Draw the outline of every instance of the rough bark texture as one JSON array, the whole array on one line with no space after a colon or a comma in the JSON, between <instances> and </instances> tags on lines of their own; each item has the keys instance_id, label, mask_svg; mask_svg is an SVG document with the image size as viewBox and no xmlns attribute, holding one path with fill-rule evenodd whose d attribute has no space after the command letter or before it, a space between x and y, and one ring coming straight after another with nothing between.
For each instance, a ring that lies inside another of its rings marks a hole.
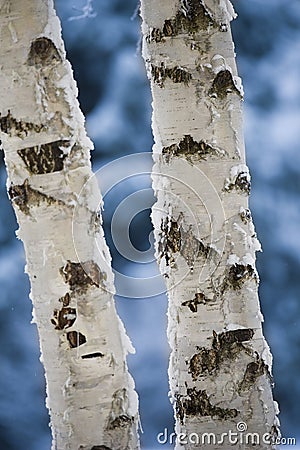
<instances>
[{"instance_id":1,"label":"rough bark texture","mask_svg":"<svg viewBox=\"0 0 300 450\"><path fill-rule=\"evenodd\" d=\"M45 367L47 383L47 405L50 411L53 440L52 450L89 450L99 448L118 450L138 449L137 426L137 398L132 379L127 371L126 353L133 350L115 310L113 295L113 278L110 266L110 257L104 240L99 210L101 198L95 178L91 178L90 157L91 142L86 135L83 118L77 100L77 91L70 64L66 61L59 22L55 14L51 0L11 0L0 3L1 24L0 115L0 133L8 174L8 192L14 206L20 227L18 233L24 244L27 262L26 268L31 284L31 298L34 306L33 317L39 331L42 361Z\"/></svg>"},{"instance_id":2,"label":"rough bark texture","mask_svg":"<svg viewBox=\"0 0 300 450\"><path fill-rule=\"evenodd\" d=\"M154 164L153 173L153 185L157 198L152 215L155 231L157 257L169 291L169 321L168 334L171 350L169 372L170 386L176 419L177 448L191 449L198 447L196 436L190 441L188 437L194 432L201 439L202 433L212 433L210 445L205 437L201 448L225 448L248 448L251 444L251 438L245 447L246 433L258 433L260 440L259 449L273 448L273 444L263 443L263 435L275 436L278 432L277 407L272 398L271 379L271 356L262 332L258 293L258 277L255 267L255 253L260 247L256 237L248 205L250 178L245 158L242 123L242 85L236 69L230 24L235 12L228 0L142 0L143 53L151 84L153 99ZM221 436L229 431L244 433L244 440L233 444ZM246 424L247 431L243 430L241 423Z\"/></svg>"}]
</instances>

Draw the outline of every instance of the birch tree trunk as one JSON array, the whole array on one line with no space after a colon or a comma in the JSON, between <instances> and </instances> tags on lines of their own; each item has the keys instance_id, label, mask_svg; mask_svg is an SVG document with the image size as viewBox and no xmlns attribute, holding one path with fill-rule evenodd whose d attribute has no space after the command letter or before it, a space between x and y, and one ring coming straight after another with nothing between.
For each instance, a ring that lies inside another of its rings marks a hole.
<instances>
[{"instance_id":1,"label":"birch tree trunk","mask_svg":"<svg viewBox=\"0 0 300 450\"><path fill-rule=\"evenodd\" d=\"M231 3L227 0L142 0L143 54L151 84L153 100L153 116L152 123L155 142L154 149L153 185L157 199L152 215L156 239L156 252L161 272L165 277L169 295L168 334L171 351L169 370L170 388L176 419L177 449L210 448L247 448L257 443L260 449L275 448L273 442L278 434L277 404L273 402L271 384L271 354L262 333L262 319L258 296L258 275L255 268L255 252L260 249L248 207L248 198L250 191L250 177L245 161L242 121L242 85L236 69L230 22L235 15Z\"/></svg>"},{"instance_id":2,"label":"birch tree trunk","mask_svg":"<svg viewBox=\"0 0 300 450\"><path fill-rule=\"evenodd\" d=\"M20 227L18 233L24 244L27 262L26 268L31 284L31 298L34 306L33 320L37 325L40 338L41 358L45 368L47 384L47 405L50 411L53 440L52 449L63 450L135 449L139 448L137 434L137 397L132 379L127 371L126 353L133 350L115 310L113 295L114 291L110 257L104 238L99 210L101 199L96 180L92 175L90 164L90 151L92 145L84 130L84 120L77 101L77 90L70 65L66 60L59 21L55 14L52 0L1 0L0 5L1 24L0 113L1 138L8 174L8 192L13 204Z\"/></svg>"}]
</instances>

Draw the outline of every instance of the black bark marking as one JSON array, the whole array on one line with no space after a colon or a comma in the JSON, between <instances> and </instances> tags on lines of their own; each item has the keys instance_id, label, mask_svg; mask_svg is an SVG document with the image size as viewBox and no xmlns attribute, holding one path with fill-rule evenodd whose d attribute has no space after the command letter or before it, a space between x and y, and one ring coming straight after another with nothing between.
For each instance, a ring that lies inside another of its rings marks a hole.
<instances>
[{"instance_id":1,"label":"black bark marking","mask_svg":"<svg viewBox=\"0 0 300 450\"><path fill-rule=\"evenodd\" d=\"M52 40L46 37L39 37L31 43L31 45L28 57L28 64L33 65L38 67L40 66L44 66L52 64L52 63L61 61L61 58L57 49L55 45Z\"/></svg>"},{"instance_id":2,"label":"black bark marking","mask_svg":"<svg viewBox=\"0 0 300 450\"><path fill-rule=\"evenodd\" d=\"M203 243L196 238L193 234L191 228L189 231L185 232L183 230L181 231L182 239L182 244L180 249L180 253L186 261L189 267L192 269L194 265L195 261L197 257L204 247Z\"/></svg>"},{"instance_id":3,"label":"black bark marking","mask_svg":"<svg viewBox=\"0 0 300 450\"><path fill-rule=\"evenodd\" d=\"M61 269L60 267L60 272L63 277L65 282L69 284L71 291L80 290L84 291L93 286L100 287L102 281L106 279L106 274L101 272L100 268L95 262L90 260L85 262L74 262L68 261Z\"/></svg>"},{"instance_id":4,"label":"black bark marking","mask_svg":"<svg viewBox=\"0 0 300 450\"><path fill-rule=\"evenodd\" d=\"M243 379L239 386L238 391L240 393L241 393L248 390L252 388L256 381L259 377L265 374L269 375L268 368L267 366L262 359L257 356L256 360L252 362L249 363L246 368Z\"/></svg>"},{"instance_id":5,"label":"black bark marking","mask_svg":"<svg viewBox=\"0 0 300 450\"><path fill-rule=\"evenodd\" d=\"M226 69L227 70L222 70L218 72L213 81L212 87L211 88L209 92L209 95L213 96L214 95L220 98L220 99L224 99L229 93L238 93L240 96L240 92L237 88L234 82L233 77L230 71Z\"/></svg>"},{"instance_id":6,"label":"black bark marking","mask_svg":"<svg viewBox=\"0 0 300 450\"><path fill-rule=\"evenodd\" d=\"M248 223L252 220L252 218L251 211L248 209L243 209L240 213L240 217L243 223L247 224Z\"/></svg>"},{"instance_id":7,"label":"black bark marking","mask_svg":"<svg viewBox=\"0 0 300 450\"><path fill-rule=\"evenodd\" d=\"M250 174L246 171L242 171L238 173L238 174L232 182L228 183L228 180L225 187L225 191L231 192L234 189L240 192L245 194L250 195L251 187Z\"/></svg>"},{"instance_id":8,"label":"black bark marking","mask_svg":"<svg viewBox=\"0 0 300 450\"><path fill-rule=\"evenodd\" d=\"M28 183L28 180L24 180L26 181L21 185L11 185L9 188L8 193L10 198L18 207L24 214L29 214L28 198L29 198L30 193L31 189Z\"/></svg>"},{"instance_id":9,"label":"black bark marking","mask_svg":"<svg viewBox=\"0 0 300 450\"><path fill-rule=\"evenodd\" d=\"M162 36L168 37L176 35L175 34L174 23L172 23L173 21L168 19L166 20L165 20L162 31Z\"/></svg>"},{"instance_id":10,"label":"black bark marking","mask_svg":"<svg viewBox=\"0 0 300 450\"><path fill-rule=\"evenodd\" d=\"M92 229L94 233L100 233L102 228L102 218L100 210L95 212L92 212L91 217L90 226L91 224L91 231Z\"/></svg>"},{"instance_id":11,"label":"black bark marking","mask_svg":"<svg viewBox=\"0 0 300 450\"><path fill-rule=\"evenodd\" d=\"M44 203L51 204L64 204L61 201L56 199L30 187L28 180L27 178L22 185L11 185L8 191L9 196L13 203L17 205L18 207L24 214L29 215L30 211L30 206L39 206Z\"/></svg>"},{"instance_id":12,"label":"black bark marking","mask_svg":"<svg viewBox=\"0 0 300 450\"><path fill-rule=\"evenodd\" d=\"M182 245L181 243L180 253L186 261L191 271L192 271L196 259L201 256L207 259L212 255L214 250L208 245L205 245L202 241L195 237L192 231L192 227L190 227L188 231L185 232L182 228L181 231L181 239Z\"/></svg>"},{"instance_id":13,"label":"black bark marking","mask_svg":"<svg viewBox=\"0 0 300 450\"><path fill-rule=\"evenodd\" d=\"M63 169L63 163L66 156L61 148L62 147L69 147L69 141L59 140L54 142L53 142L19 150L18 151L18 155L21 157L30 173L35 174L45 174L60 171Z\"/></svg>"},{"instance_id":14,"label":"black bark marking","mask_svg":"<svg viewBox=\"0 0 300 450\"><path fill-rule=\"evenodd\" d=\"M165 157L167 164L172 157L179 157L183 156L189 160L194 157L201 160L206 158L206 156L213 155L218 155L222 152L218 149L214 147L206 142L202 140L198 142L194 140L192 136L188 135L184 135L183 139L179 143L173 144L169 146L162 149L162 153Z\"/></svg>"},{"instance_id":15,"label":"black bark marking","mask_svg":"<svg viewBox=\"0 0 300 450\"><path fill-rule=\"evenodd\" d=\"M188 306L191 311L195 313L197 312L199 303L200 304L206 304L208 300L206 296L202 293L195 293L195 295L194 299L186 301L182 303L182 306Z\"/></svg>"},{"instance_id":16,"label":"black bark marking","mask_svg":"<svg viewBox=\"0 0 300 450\"><path fill-rule=\"evenodd\" d=\"M76 308L64 307L60 310L55 309L53 319L52 317L51 322L54 326L55 324L55 329L60 330L62 330L71 327L74 323L76 319Z\"/></svg>"},{"instance_id":17,"label":"black bark marking","mask_svg":"<svg viewBox=\"0 0 300 450\"><path fill-rule=\"evenodd\" d=\"M134 421L134 417L127 414L128 404L128 395L127 391L124 387L123 389L118 389L113 395L111 411L108 421L107 430L116 430L120 429L129 428Z\"/></svg>"},{"instance_id":18,"label":"black bark marking","mask_svg":"<svg viewBox=\"0 0 300 450\"><path fill-rule=\"evenodd\" d=\"M160 67L153 65L151 67L151 72L154 82L158 84L160 87L164 87L164 83L167 78L171 80L172 82L177 83L182 83L188 85L192 78L192 75L188 71L177 66L170 68L166 68L163 62Z\"/></svg>"},{"instance_id":19,"label":"black bark marking","mask_svg":"<svg viewBox=\"0 0 300 450\"><path fill-rule=\"evenodd\" d=\"M187 20L189 24L187 27L192 27L192 30L204 29L213 24L214 22L213 18L205 7L202 0L182 0L181 5L182 3L181 11L179 11L180 18L179 20L184 22Z\"/></svg>"},{"instance_id":20,"label":"black bark marking","mask_svg":"<svg viewBox=\"0 0 300 450\"><path fill-rule=\"evenodd\" d=\"M75 331L71 331L67 333L67 339L71 348L75 348L80 346L86 343L86 338L82 333Z\"/></svg>"},{"instance_id":21,"label":"black bark marking","mask_svg":"<svg viewBox=\"0 0 300 450\"><path fill-rule=\"evenodd\" d=\"M203 347L198 348L198 352L191 359L189 365L189 373L191 373L192 378L195 382L200 377L208 374L212 375L214 371L218 370L225 359L234 359L245 348L242 343L249 341L253 338L254 332L252 329L235 329L237 330L232 330L218 334L214 332L213 337L212 348L210 349Z\"/></svg>"},{"instance_id":22,"label":"black bark marking","mask_svg":"<svg viewBox=\"0 0 300 450\"><path fill-rule=\"evenodd\" d=\"M212 404L206 390L201 390L197 391L196 388L187 388L187 396L177 396L176 403L176 413L183 425L185 416L208 416L213 418L224 419L234 418L238 415L238 411L236 409L224 408L219 407Z\"/></svg>"},{"instance_id":23,"label":"black bark marking","mask_svg":"<svg viewBox=\"0 0 300 450\"><path fill-rule=\"evenodd\" d=\"M100 352L96 352L94 353L86 354L81 356L82 359L86 359L99 358L99 357L101 358L105 355Z\"/></svg>"},{"instance_id":24,"label":"black bark marking","mask_svg":"<svg viewBox=\"0 0 300 450\"><path fill-rule=\"evenodd\" d=\"M270 442L278 442L278 440L277 440L281 435L279 428L276 425L272 425L270 432L270 436L271 438Z\"/></svg>"},{"instance_id":25,"label":"black bark marking","mask_svg":"<svg viewBox=\"0 0 300 450\"><path fill-rule=\"evenodd\" d=\"M161 227L159 236L160 236L158 247L158 250L160 254L160 258L165 257L166 262L167 266L168 266L174 262L173 254L178 253L181 247L181 232L180 227L177 221L172 219L167 218L161 220Z\"/></svg>"},{"instance_id":26,"label":"black bark marking","mask_svg":"<svg viewBox=\"0 0 300 450\"><path fill-rule=\"evenodd\" d=\"M71 297L69 293L67 292L64 296L59 299L60 302L62 302L64 307L65 307L69 306L71 299Z\"/></svg>"},{"instance_id":27,"label":"black bark marking","mask_svg":"<svg viewBox=\"0 0 300 450\"><path fill-rule=\"evenodd\" d=\"M157 43L164 42L165 38L174 37L180 34L190 34L192 35L202 30L205 30L209 27L219 27L201 0L182 0L181 7L173 18L165 19L162 29L156 28L152 28L146 39L148 43L155 42Z\"/></svg>"},{"instance_id":28,"label":"black bark marking","mask_svg":"<svg viewBox=\"0 0 300 450\"><path fill-rule=\"evenodd\" d=\"M179 217L178 220L166 218L161 220L158 249L160 255L160 259L165 258L167 266L171 266L175 261L174 254L179 253L183 257L191 270L192 270L197 257L202 256L206 258L213 252L209 245L206 245L200 240L195 237L190 226L189 231L184 231L183 227L179 223Z\"/></svg>"},{"instance_id":29,"label":"black bark marking","mask_svg":"<svg viewBox=\"0 0 300 450\"><path fill-rule=\"evenodd\" d=\"M213 347L218 348L224 348L224 347L229 345L229 346L235 343L240 343L251 340L253 338L254 334L254 330L252 329L247 329L241 328L243 329L230 330L226 332L223 332L214 336L213 345Z\"/></svg>"},{"instance_id":30,"label":"black bark marking","mask_svg":"<svg viewBox=\"0 0 300 450\"><path fill-rule=\"evenodd\" d=\"M199 255L201 255L207 258L214 250L208 245L205 245L200 239L199 241Z\"/></svg>"},{"instance_id":31,"label":"black bark marking","mask_svg":"<svg viewBox=\"0 0 300 450\"><path fill-rule=\"evenodd\" d=\"M90 449L93 450L113 450L105 445L96 445L98 446L94 446Z\"/></svg>"},{"instance_id":32,"label":"black bark marking","mask_svg":"<svg viewBox=\"0 0 300 450\"><path fill-rule=\"evenodd\" d=\"M219 30L222 32L227 32L228 30L228 25L225 23L220 23Z\"/></svg>"},{"instance_id":33,"label":"black bark marking","mask_svg":"<svg viewBox=\"0 0 300 450\"><path fill-rule=\"evenodd\" d=\"M15 119L11 113L9 109L6 116L1 116L0 112L0 131L9 135L10 136L16 136L22 138L26 137L29 132L33 131L39 133L43 129L44 125L40 124L36 124L28 122L25 122Z\"/></svg>"},{"instance_id":34,"label":"black bark marking","mask_svg":"<svg viewBox=\"0 0 300 450\"><path fill-rule=\"evenodd\" d=\"M257 275L255 269L252 265L248 264L237 264L237 263L230 266L224 279L222 291L224 291L227 287L232 289L237 290L241 289L245 282L249 280L257 280Z\"/></svg>"},{"instance_id":35,"label":"black bark marking","mask_svg":"<svg viewBox=\"0 0 300 450\"><path fill-rule=\"evenodd\" d=\"M108 426L108 430L113 430L117 428L125 428L130 426L134 421L134 417L131 416L131 417L125 414L121 414L123 415L118 416L114 419L110 421Z\"/></svg>"},{"instance_id":36,"label":"black bark marking","mask_svg":"<svg viewBox=\"0 0 300 450\"><path fill-rule=\"evenodd\" d=\"M195 382L199 376L203 376L205 374L211 374L219 367L220 359L220 355L217 350L213 349L200 348L198 353L193 356L190 361L189 366L189 373L191 373L192 378Z\"/></svg>"},{"instance_id":37,"label":"black bark marking","mask_svg":"<svg viewBox=\"0 0 300 450\"><path fill-rule=\"evenodd\" d=\"M245 172L242 172L238 174L238 175L235 182L235 188L241 191L241 192L245 192L248 196L250 193L251 187L251 183L249 179L249 174Z\"/></svg>"},{"instance_id":38,"label":"black bark marking","mask_svg":"<svg viewBox=\"0 0 300 450\"><path fill-rule=\"evenodd\" d=\"M164 36L164 32L157 28L152 28L151 27L150 32L146 37L146 41L149 43L154 42L158 43L163 42L165 41Z\"/></svg>"}]
</instances>

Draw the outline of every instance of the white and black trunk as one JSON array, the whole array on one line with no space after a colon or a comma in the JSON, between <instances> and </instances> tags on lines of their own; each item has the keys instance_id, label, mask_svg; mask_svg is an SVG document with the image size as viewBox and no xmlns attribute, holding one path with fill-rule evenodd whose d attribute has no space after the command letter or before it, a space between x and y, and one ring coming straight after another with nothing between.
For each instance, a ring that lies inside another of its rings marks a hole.
<instances>
[{"instance_id":1,"label":"white and black trunk","mask_svg":"<svg viewBox=\"0 0 300 450\"><path fill-rule=\"evenodd\" d=\"M156 252L161 272L165 276L169 298L169 318L168 335L171 348L169 371L170 386L176 419L177 449L193 449L202 443L201 448L246 448L259 439L259 449L274 448L272 440L279 433L276 406L272 398L271 355L262 333L262 319L258 296L258 276L255 266L255 252L260 249L255 233L248 205L250 178L245 159L242 119L242 85L237 73L230 23L235 14L229 0L142 0L143 54L151 84L153 100L154 165L153 172L153 185L157 199L152 215L156 239ZM238 444L229 441L224 434L230 431L238 433Z\"/></svg>"},{"instance_id":2,"label":"white and black trunk","mask_svg":"<svg viewBox=\"0 0 300 450\"><path fill-rule=\"evenodd\" d=\"M135 449L139 447L137 435L137 397L132 379L127 371L126 354L133 350L115 310L113 295L114 291L110 256L104 239L101 221L101 196L90 166L90 152L92 145L85 132L84 121L77 100L77 90L70 65L66 60L59 21L54 12L52 0L13 0L0 2L1 29L0 108L0 134L8 175L8 192L16 212L19 225L18 235L24 244L27 263L26 270L30 279L34 321L37 325L40 338L41 358L45 368L47 384L47 405L50 412L53 437L52 450Z\"/></svg>"}]
</instances>

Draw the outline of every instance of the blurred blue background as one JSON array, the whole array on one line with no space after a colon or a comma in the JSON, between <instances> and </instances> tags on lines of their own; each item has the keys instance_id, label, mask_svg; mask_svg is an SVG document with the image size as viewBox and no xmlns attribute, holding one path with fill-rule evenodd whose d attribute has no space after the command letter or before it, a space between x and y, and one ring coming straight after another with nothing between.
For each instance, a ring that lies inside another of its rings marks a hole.
<instances>
[{"instance_id":1,"label":"blurred blue background","mask_svg":"<svg viewBox=\"0 0 300 450\"><path fill-rule=\"evenodd\" d=\"M252 174L251 206L257 230L264 252L258 255L258 267L261 279L260 293L262 309L266 320L264 329L274 357L275 398L280 403L282 431L283 435L297 437L300 444L300 385L299 381L300 357L299 347L300 341L300 239L299 235L300 209L300 0L251 0L234 0L234 5L239 15L233 26L239 71L245 87L245 127L248 163ZM56 0L57 11L61 19L68 56L72 63L78 85L81 106L87 118L87 128L96 148L92 155L94 169L100 169L113 160L128 154L150 151L152 147L150 90L140 53L140 23L136 13L136 0L90 0L90 17L82 18L86 0ZM31 304L28 298L29 284L24 271L24 258L22 245L15 237L16 221L5 191L6 176L3 163L3 155L0 155L0 397L0 450L50 450L50 434L46 408L43 370L39 360L39 350L36 328L31 324ZM167 367L168 363L168 347L166 339L166 297L162 295L149 299L131 299L117 298L118 308L138 354L128 358L140 397L141 417L144 433L142 437L143 450L157 449L156 435L166 427L172 430L172 411L168 399ZM135 190L149 188L149 175L112 189L106 197L104 217L106 236L112 252L114 268L130 276L144 273L145 266L128 262L118 254L111 237L109 223L117 203ZM135 247L141 251L146 251L151 243L151 225L148 208L136 215L130 226L129 234ZM149 206L154 200L149 193Z\"/></svg>"}]
</instances>

